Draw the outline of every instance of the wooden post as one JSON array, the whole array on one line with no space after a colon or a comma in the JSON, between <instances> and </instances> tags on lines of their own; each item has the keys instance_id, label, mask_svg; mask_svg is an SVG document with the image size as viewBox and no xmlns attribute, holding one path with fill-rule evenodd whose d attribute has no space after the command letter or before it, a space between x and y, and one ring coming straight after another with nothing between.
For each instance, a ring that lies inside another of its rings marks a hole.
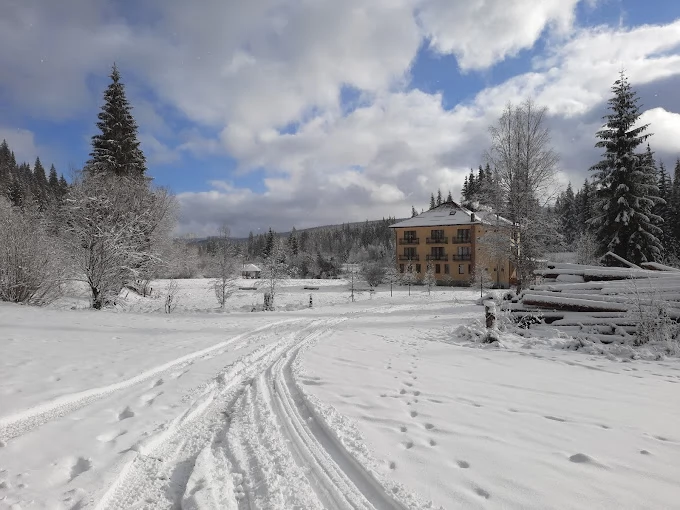
<instances>
[{"instance_id":1,"label":"wooden post","mask_svg":"<svg viewBox=\"0 0 680 510\"><path fill-rule=\"evenodd\" d=\"M490 329L494 327L496 318L496 312L494 304L485 304L485 308L486 328Z\"/></svg>"}]
</instances>

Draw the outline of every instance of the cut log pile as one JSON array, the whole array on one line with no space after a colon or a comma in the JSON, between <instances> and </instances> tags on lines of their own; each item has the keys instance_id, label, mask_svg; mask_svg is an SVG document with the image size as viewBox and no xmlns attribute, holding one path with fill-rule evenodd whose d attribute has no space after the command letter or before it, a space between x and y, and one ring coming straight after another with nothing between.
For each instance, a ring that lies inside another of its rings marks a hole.
<instances>
[{"instance_id":1,"label":"cut log pile","mask_svg":"<svg viewBox=\"0 0 680 510\"><path fill-rule=\"evenodd\" d=\"M543 281L529 288L518 297L505 301L502 306L518 324L531 329L556 329L573 336L580 336L606 343L629 339L635 334L641 315L663 314L670 320L680 322L680 270L658 264L648 264L645 269L626 262L626 267L606 267L561 263L549 263L546 268L535 272Z\"/></svg>"}]
</instances>

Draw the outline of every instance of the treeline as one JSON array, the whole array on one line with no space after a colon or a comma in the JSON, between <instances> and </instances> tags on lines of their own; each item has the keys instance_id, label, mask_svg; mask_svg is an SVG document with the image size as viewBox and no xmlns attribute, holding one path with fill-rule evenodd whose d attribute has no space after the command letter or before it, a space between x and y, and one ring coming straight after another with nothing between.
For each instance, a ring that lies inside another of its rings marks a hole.
<instances>
[{"instance_id":1,"label":"treeline","mask_svg":"<svg viewBox=\"0 0 680 510\"><path fill-rule=\"evenodd\" d=\"M61 200L68 190L68 185L63 175L59 176L53 163L47 173L38 156L35 161L32 169L28 162L17 163L15 155L5 139L0 145L0 194L6 198L12 205L20 207L26 205L33 204L42 211L46 210L49 206Z\"/></svg>"},{"instance_id":2,"label":"treeline","mask_svg":"<svg viewBox=\"0 0 680 510\"><path fill-rule=\"evenodd\" d=\"M294 228L289 233L279 234L270 228L266 233L260 234L249 233L247 240L234 240L234 249L238 258L244 263L259 263L269 258L278 242L282 244L281 253L292 274L301 278L336 277L341 273L343 264L348 263L374 262L389 265L393 263L395 254L394 232L388 227L396 222L396 218L384 218L376 221L311 228L299 231ZM199 245L199 257L215 253L219 246L219 238L211 238Z\"/></svg>"}]
</instances>

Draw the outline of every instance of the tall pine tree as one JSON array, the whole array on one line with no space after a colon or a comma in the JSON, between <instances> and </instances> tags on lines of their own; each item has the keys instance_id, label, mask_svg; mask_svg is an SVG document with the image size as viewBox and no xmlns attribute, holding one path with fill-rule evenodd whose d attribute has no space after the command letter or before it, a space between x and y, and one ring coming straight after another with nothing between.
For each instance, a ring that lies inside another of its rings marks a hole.
<instances>
[{"instance_id":1,"label":"tall pine tree","mask_svg":"<svg viewBox=\"0 0 680 510\"><path fill-rule=\"evenodd\" d=\"M115 63L110 76L111 82L104 94L104 104L98 116L99 121L97 126L101 133L92 137L92 147L91 158L87 165L88 171L94 174L109 174L139 178L144 176L146 169L145 158L141 149L137 134L137 125L131 113L132 108L126 97L124 85L120 79L120 74Z\"/></svg>"},{"instance_id":2,"label":"tall pine tree","mask_svg":"<svg viewBox=\"0 0 680 510\"><path fill-rule=\"evenodd\" d=\"M601 253L610 251L632 262L659 261L662 257L662 247L659 237L662 232L658 225L662 219L652 213L653 206L661 202L654 167L648 154L636 153L636 149L651 135L643 134L649 125L634 127L640 116L637 95L632 89L625 75L622 71L612 88L614 97L608 101L610 113L604 117L606 121L605 127L598 131L596 147L605 149L604 159L592 167L597 193L597 215L591 220L597 232Z\"/></svg>"}]
</instances>

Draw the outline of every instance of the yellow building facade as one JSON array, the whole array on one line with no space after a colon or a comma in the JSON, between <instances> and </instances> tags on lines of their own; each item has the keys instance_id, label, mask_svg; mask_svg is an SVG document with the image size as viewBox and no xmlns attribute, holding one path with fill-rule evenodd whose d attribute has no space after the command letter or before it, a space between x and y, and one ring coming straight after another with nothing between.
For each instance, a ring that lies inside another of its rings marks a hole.
<instances>
[{"instance_id":1,"label":"yellow building facade","mask_svg":"<svg viewBox=\"0 0 680 510\"><path fill-rule=\"evenodd\" d=\"M493 256L489 240L492 236L507 229L508 221L494 214L486 212L472 212L451 201L414 217L389 226L394 230L396 249L396 267L401 274L407 272L410 264L417 278L421 279L426 272L428 264L432 265L436 280L439 284L460 285L470 285L475 267L487 273L487 281L499 288L508 288L512 280L511 267L508 258Z\"/></svg>"}]
</instances>

